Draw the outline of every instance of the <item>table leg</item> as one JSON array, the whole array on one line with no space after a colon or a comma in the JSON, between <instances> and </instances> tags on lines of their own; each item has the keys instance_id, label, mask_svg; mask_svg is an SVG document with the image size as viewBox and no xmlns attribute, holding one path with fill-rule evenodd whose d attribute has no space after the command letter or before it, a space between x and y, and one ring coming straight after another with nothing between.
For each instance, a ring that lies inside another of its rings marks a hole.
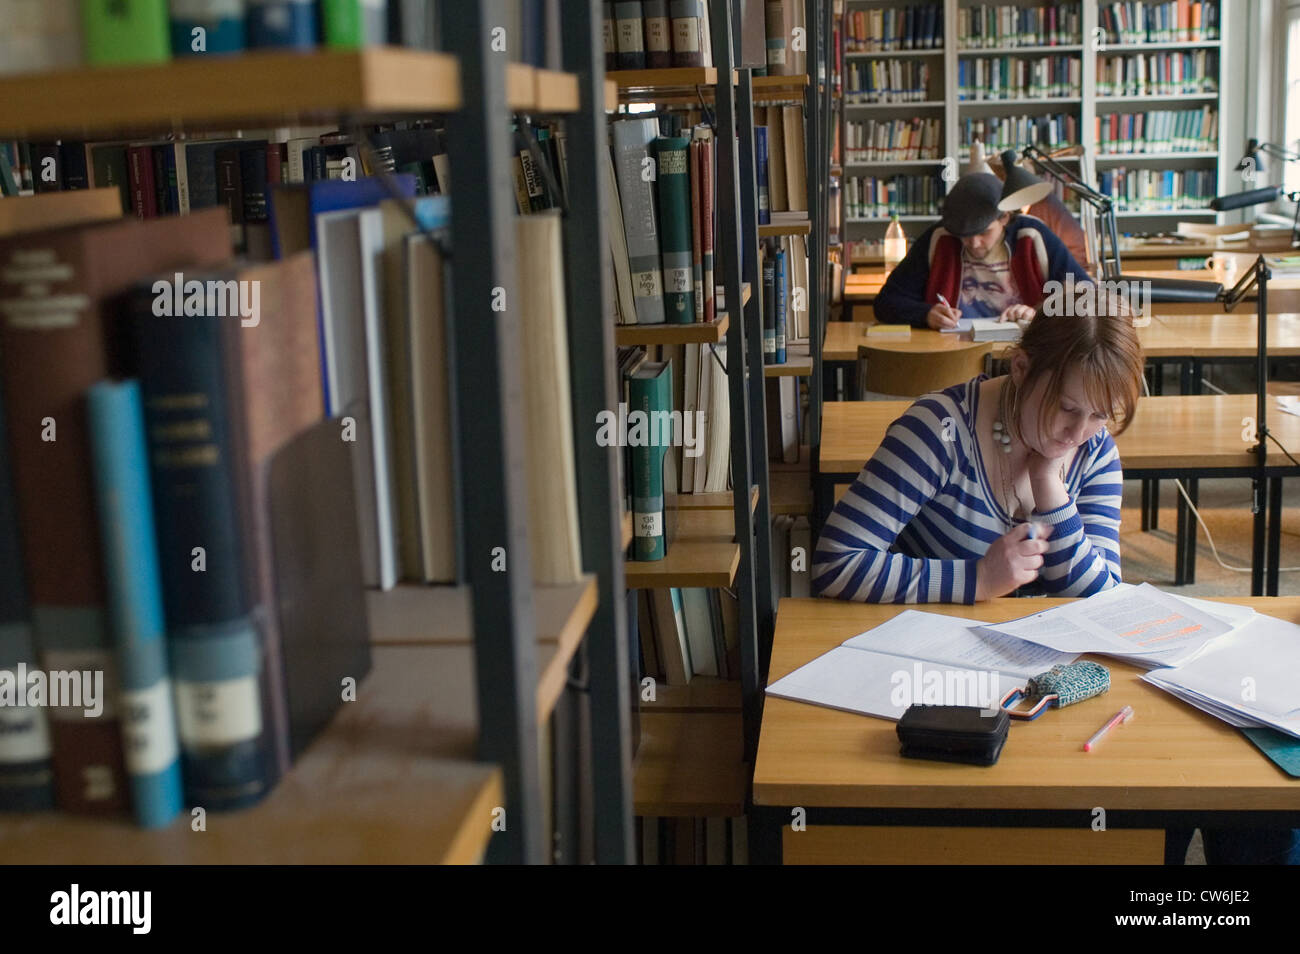
<instances>
[{"instance_id":1,"label":"table leg","mask_svg":"<svg viewBox=\"0 0 1300 954\"><path fill-rule=\"evenodd\" d=\"M1251 482L1254 497L1253 508L1253 531L1251 573L1251 596L1264 596L1265 550L1266 526L1268 503L1268 480L1256 478Z\"/></svg>"},{"instance_id":2,"label":"table leg","mask_svg":"<svg viewBox=\"0 0 1300 954\"><path fill-rule=\"evenodd\" d=\"M1192 508L1199 506L1199 481L1195 477L1186 481L1186 490L1192 504L1188 509L1188 515L1185 536L1186 555L1184 561L1185 582L1189 585L1195 583L1196 550L1198 529L1198 522Z\"/></svg>"},{"instance_id":3,"label":"table leg","mask_svg":"<svg viewBox=\"0 0 1300 954\"><path fill-rule=\"evenodd\" d=\"M1175 567L1174 585L1181 586L1186 583L1186 554L1185 541L1187 533L1187 525L1189 513L1186 502L1182 494L1176 494L1176 506Z\"/></svg>"},{"instance_id":4,"label":"table leg","mask_svg":"<svg viewBox=\"0 0 1300 954\"><path fill-rule=\"evenodd\" d=\"M1140 480L1141 488L1141 499L1140 508L1141 530L1145 532L1151 529L1150 520L1151 481L1147 479Z\"/></svg>"},{"instance_id":5,"label":"table leg","mask_svg":"<svg viewBox=\"0 0 1300 954\"><path fill-rule=\"evenodd\" d=\"M1280 539L1283 507L1282 494L1282 478L1274 477L1269 480L1269 507L1266 574L1266 595L1273 596L1278 595L1280 563Z\"/></svg>"}]
</instances>

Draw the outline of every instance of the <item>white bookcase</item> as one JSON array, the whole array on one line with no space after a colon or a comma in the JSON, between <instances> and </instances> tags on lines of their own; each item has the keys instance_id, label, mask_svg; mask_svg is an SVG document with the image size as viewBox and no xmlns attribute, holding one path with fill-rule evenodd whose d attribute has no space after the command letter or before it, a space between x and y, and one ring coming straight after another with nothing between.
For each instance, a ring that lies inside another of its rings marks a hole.
<instances>
[{"instance_id":1,"label":"white bookcase","mask_svg":"<svg viewBox=\"0 0 1300 954\"><path fill-rule=\"evenodd\" d=\"M1101 31L1100 2L1083 0L1081 34L1077 43L1034 47L962 48L958 35L958 11L980 5L973 0L943 0L944 45L937 50L848 53L849 28L844 24L845 101L841 113L844 124L875 119L943 118L942 157L934 160L843 163L843 194L847 196L850 178L916 173L926 167L963 173L968 159L961 142L962 123L969 117L1068 114L1078 118L1079 140L1087 151L1097 175L1115 168L1213 169L1216 195L1242 188L1234 170L1246 137L1244 110L1231 108L1245 99L1245 0L1219 0L1218 37L1212 40L1131 44L1107 43ZM1217 143L1214 151L1111 155L1098 154L1096 117L1114 112L1193 108L1212 105L1219 115ZM958 61L982 57L1055 54L1080 57L1081 86L1067 96L985 101L958 100ZM1218 52L1217 92L1173 95L1098 96L1098 59L1107 54L1209 49ZM912 59L925 56L931 65L930 94L924 102L857 105L848 101L850 65L876 59ZM1185 209L1165 211L1122 211L1117 214L1121 232L1149 232L1169 229L1181 219L1215 223L1221 218L1209 209ZM856 219L843 216L845 242L880 241L890 218ZM923 5L925 0L890 3L877 0L846 0L846 16L858 11ZM938 219L934 216L900 216L910 240ZM1017 0L1010 5L1033 8L1042 5L1038 0ZM847 160L847 128L840 130ZM1018 142L1017 151L1029 143Z\"/></svg>"}]
</instances>

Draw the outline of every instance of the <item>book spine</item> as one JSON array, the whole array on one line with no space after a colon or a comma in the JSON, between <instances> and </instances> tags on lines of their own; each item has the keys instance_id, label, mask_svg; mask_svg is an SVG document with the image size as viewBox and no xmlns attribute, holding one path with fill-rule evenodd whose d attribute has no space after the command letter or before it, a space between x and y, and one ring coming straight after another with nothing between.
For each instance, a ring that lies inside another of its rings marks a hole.
<instances>
[{"instance_id":1,"label":"book spine","mask_svg":"<svg viewBox=\"0 0 1300 954\"><path fill-rule=\"evenodd\" d=\"M602 5L603 33L603 39L605 55L605 68L607 72L618 69L617 50L617 22L615 18L613 0L603 0Z\"/></svg>"},{"instance_id":2,"label":"book spine","mask_svg":"<svg viewBox=\"0 0 1300 954\"><path fill-rule=\"evenodd\" d=\"M384 43L387 36L387 12L385 0L319 0L323 39L326 47L351 48Z\"/></svg>"},{"instance_id":3,"label":"book spine","mask_svg":"<svg viewBox=\"0 0 1300 954\"><path fill-rule=\"evenodd\" d=\"M247 0L247 36L249 48L264 48L312 49L318 45L319 39L315 0Z\"/></svg>"},{"instance_id":4,"label":"book spine","mask_svg":"<svg viewBox=\"0 0 1300 954\"><path fill-rule=\"evenodd\" d=\"M36 659L30 624L14 489L9 470L8 445L2 397L0 397L0 675L18 684L20 674L35 667ZM49 728L45 711L39 706L0 705L0 811L33 811L53 808L54 794Z\"/></svg>"},{"instance_id":5,"label":"book spine","mask_svg":"<svg viewBox=\"0 0 1300 954\"><path fill-rule=\"evenodd\" d=\"M765 9L767 45L767 67L769 75L787 75L789 69L788 60L788 38L786 34L786 25L787 19L786 4L795 2L799 0L766 0Z\"/></svg>"},{"instance_id":6,"label":"book spine","mask_svg":"<svg viewBox=\"0 0 1300 954\"><path fill-rule=\"evenodd\" d=\"M701 24L703 12L701 0L670 0L670 14L672 34L672 67L695 68L703 66L704 56L701 44L702 29Z\"/></svg>"},{"instance_id":7,"label":"book spine","mask_svg":"<svg viewBox=\"0 0 1300 954\"><path fill-rule=\"evenodd\" d=\"M644 42L647 68L652 69L671 68L673 64L671 21L669 14L669 0L642 0L642 12L644 23Z\"/></svg>"},{"instance_id":8,"label":"book spine","mask_svg":"<svg viewBox=\"0 0 1300 954\"><path fill-rule=\"evenodd\" d=\"M693 140L689 146L687 155L690 171L690 198L692 261L692 276L694 296L694 321L699 322L704 320L703 262L702 229L701 212L703 203L700 158L702 151L702 143Z\"/></svg>"},{"instance_id":9,"label":"book spine","mask_svg":"<svg viewBox=\"0 0 1300 954\"><path fill-rule=\"evenodd\" d=\"M660 216L660 239L664 289L664 305L669 323L692 323L695 319L695 305L693 287L691 225L692 212L688 161L689 139L680 137L661 137L655 141L657 169L658 204Z\"/></svg>"},{"instance_id":10,"label":"book spine","mask_svg":"<svg viewBox=\"0 0 1300 954\"><path fill-rule=\"evenodd\" d=\"M240 148L235 146L218 149L215 154L215 166L217 190L217 204L225 206L228 210L231 226L231 242L238 251L244 247L244 212L240 163Z\"/></svg>"},{"instance_id":11,"label":"book spine","mask_svg":"<svg viewBox=\"0 0 1300 954\"><path fill-rule=\"evenodd\" d=\"M145 63L168 61L171 56L171 49L167 0L82 0L81 7L85 58L89 65Z\"/></svg>"},{"instance_id":12,"label":"book spine","mask_svg":"<svg viewBox=\"0 0 1300 954\"><path fill-rule=\"evenodd\" d=\"M763 261L762 273L763 295L763 354L764 364L773 364L776 360L776 268L775 257L769 247Z\"/></svg>"},{"instance_id":13,"label":"book spine","mask_svg":"<svg viewBox=\"0 0 1300 954\"><path fill-rule=\"evenodd\" d=\"M755 139L755 157L758 197L758 224L770 224L770 198L768 177L769 173L768 141L767 128L761 125L754 127Z\"/></svg>"},{"instance_id":14,"label":"book spine","mask_svg":"<svg viewBox=\"0 0 1300 954\"><path fill-rule=\"evenodd\" d=\"M653 378L634 376L630 383L630 411L641 411L645 416L646 439L632 448L633 467L632 484L634 533L633 558L640 561L654 561L663 559L667 552L664 531L664 502L663 463L666 447L672 438L659 433L659 442L654 444L651 421L656 420L655 413L671 411L671 365L665 365L662 371Z\"/></svg>"},{"instance_id":15,"label":"book spine","mask_svg":"<svg viewBox=\"0 0 1300 954\"><path fill-rule=\"evenodd\" d=\"M107 145L92 149L92 161L94 176L94 186L98 188L115 187L119 190L124 214L131 214L134 210L133 197L131 191L126 147Z\"/></svg>"},{"instance_id":16,"label":"book spine","mask_svg":"<svg viewBox=\"0 0 1300 954\"><path fill-rule=\"evenodd\" d=\"M86 154L84 144L79 142L65 142L60 144L59 151L59 164L64 190L79 190L89 188L89 179L86 162Z\"/></svg>"},{"instance_id":17,"label":"book spine","mask_svg":"<svg viewBox=\"0 0 1300 954\"><path fill-rule=\"evenodd\" d=\"M166 826L183 807L179 754L165 639L165 628L151 500L142 407L138 382L100 382L87 392L87 411L111 631L115 642L122 689L124 750L137 823L146 828Z\"/></svg>"},{"instance_id":18,"label":"book spine","mask_svg":"<svg viewBox=\"0 0 1300 954\"><path fill-rule=\"evenodd\" d=\"M780 248L775 253L775 287L776 291L775 336L775 353L774 364L786 364L787 314L788 282L786 249Z\"/></svg>"},{"instance_id":19,"label":"book spine","mask_svg":"<svg viewBox=\"0 0 1300 954\"><path fill-rule=\"evenodd\" d=\"M131 196L131 204L138 219L157 218L156 196L155 192L151 150L149 146L131 146L128 151L128 156Z\"/></svg>"},{"instance_id":20,"label":"book spine","mask_svg":"<svg viewBox=\"0 0 1300 954\"><path fill-rule=\"evenodd\" d=\"M613 128L617 178L623 214L638 324L656 324L665 322L661 260L653 181L644 176L643 171L649 168L649 144L653 141L657 123L653 118L615 121Z\"/></svg>"},{"instance_id":21,"label":"book spine","mask_svg":"<svg viewBox=\"0 0 1300 954\"><path fill-rule=\"evenodd\" d=\"M617 32L617 61L618 69L622 70L646 68L646 56L644 44L644 27L642 9L640 0L615 0L614 4Z\"/></svg>"},{"instance_id":22,"label":"book spine","mask_svg":"<svg viewBox=\"0 0 1300 954\"><path fill-rule=\"evenodd\" d=\"M703 203L701 210L701 227L702 261L705 300L704 311L704 320L709 323L716 319L715 284L715 205L716 183L714 171L714 148L713 139L704 139L701 157L701 172Z\"/></svg>"},{"instance_id":23,"label":"book spine","mask_svg":"<svg viewBox=\"0 0 1300 954\"><path fill-rule=\"evenodd\" d=\"M268 790L268 767L260 688L261 650L246 584L234 468L237 453L231 438L231 400L242 399L226 393L219 324L239 319L208 314L207 299L198 316L187 312L182 321L155 313L156 292L170 295L185 284L183 272L171 280L137 288L130 301L148 439L154 515L187 802L213 809L235 808L258 801Z\"/></svg>"},{"instance_id":24,"label":"book spine","mask_svg":"<svg viewBox=\"0 0 1300 954\"><path fill-rule=\"evenodd\" d=\"M246 27L244 0L169 0L171 48L177 57L238 52L244 48Z\"/></svg>"},{"instance_id":25,"label":"book spine","mask_svg":"<svg viewBox=\"0 0 1300 954\"><path fill-rule=\"evenodd\" d=\"M35 143L30 146L33 165L33 191L38 194L59 191L65 188L62 164L59 161L59 147L57 143Z\"/></svg>"},{"instance_id":26,"label":"book spine","mask_svg":"<svg viewBox=\"0 0 1300 954\"><path fill-rule=\"evenodd\" d=\"M167 167L167 157L170 153L170 147L163 145L150 146L149 157L152 164L156 215L175 214L177 209L172 201L172 190Z\"/></svg>"}]
</instances>

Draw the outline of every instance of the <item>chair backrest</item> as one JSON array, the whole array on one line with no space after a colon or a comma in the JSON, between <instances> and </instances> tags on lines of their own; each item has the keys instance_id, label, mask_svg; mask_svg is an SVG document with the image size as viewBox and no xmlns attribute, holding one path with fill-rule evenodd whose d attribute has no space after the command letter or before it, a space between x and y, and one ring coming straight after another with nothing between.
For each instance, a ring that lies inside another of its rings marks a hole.
<instances>
[{"instance_id":1,"label":"chair backrest","mask_svg":"<svg viewBox=\"0 0 1300 954\"><path fill-rule=\"evenodd\" d=\"M992 348L992 342L962 342L958 347L937 351L904 351L859 344L858 352L863 390L902 397L914 397L969 380L985 370L986 359Z\"/></svg>"}]
</instances>

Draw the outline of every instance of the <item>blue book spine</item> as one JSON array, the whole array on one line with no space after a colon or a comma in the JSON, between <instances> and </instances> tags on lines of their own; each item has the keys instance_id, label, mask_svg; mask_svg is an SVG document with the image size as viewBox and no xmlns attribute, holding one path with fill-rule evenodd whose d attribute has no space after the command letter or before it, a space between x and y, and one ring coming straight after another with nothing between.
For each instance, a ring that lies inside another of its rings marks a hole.
<instances>
[{"instance_id":1,"label":"blue book spine","mask_svg":"<svg viewBox=\"0 0 1300 954\"><path fill-rule=\"evenodd\" d=\"M261 699L261 643L245 581L240 513L234 469L239 451L234 442L231 401L243 399L229 392L224 355L235 346L228 334L240 334L240 325L223 316L187 314L180 319L155 314L158 282L140 285L131 295L129 307L134 323L134 341L144 407L157 544L187 803L211 809L233 809L257 802L270 788L269 750ZM229 280L230 273L208 273L203 279ZM185 275L187 284L199 276Z\"/></svg>"},{"instance_id":2,"label":"blue book spine","mask_svg":"<svg viewBox=\"0 0 1300 954\"><path fill-rule=\"evenodd\" d=\"M770 247L762 265L763 303L763 354L764 364L776 363L776 312L775 257Z\"/></svg>"},{"instance_id":3,"label":"blue book spine","mask_svg":"<svg viewBox=\"0 0 1300 954\"><path fill-rule=\"evenodd\" d=\"M125 759L137 821L144 828L162 827L171 822L183 807L181 769L165 637L165 625L139 383L130 381L122 383L100 382L87 392L87 411L111 631L120 668Z\"/></svg>"},{"instance_id":4,"label":"blue book spine","mask_svg":"<svg viewBox=\"0 0 1300 954\"><path fill-rule=\"evenodd\" d=\"M178 57L238 52L244 49L246 28L245 17L245 0L169 0L171 42L174 55Z\"/></svg>"},{"instance_id":5,"label":"blue book spine","mask_svg":"<svg viewBox=\"0 0 1300 954\"><path fill-rule=\"evenodd\" d=\"M15 489L11 481L3 409L0 405L0 680L17 687L20 676L36 666L36 661L19 537ZM54 792L49 728L45 710L40 706L0 705L0 811L36 811L54 808Z\"/></svg>"},{"instance_id":6,"label":"blue book spine","mask_svg":"<svg viewBox=\"0 0 1300 954\"><path fill-rule=\"evenodd\" d=\"M249 47L269 47L307 49L315 48L319 43L318 20L315 0L247 0L247 38Z\"/></svg>"},{"instance_id":7,"label":"blue book spine","mask_svg":"<svg viewBox=\"0 0 1300 954\"><path fill-rule=\"evenodd\" d=\"M754 130L755 136L755 150L758 196L758 218L759 224L770 224L769 158L768 131L767 126L756 126Z\"/></svg>"},{"instance_id":8,"label":"blue book spine","mask_svg":"<svg viewBox=\"0 0 1300 954\"><path fill-rule=\"evenodd\" d=\"M786 363L787 306L787 257L784 249L780 249L775 256L776 312L775 331L775 363L782 364Z\"/></svg>"}]
</instances>

